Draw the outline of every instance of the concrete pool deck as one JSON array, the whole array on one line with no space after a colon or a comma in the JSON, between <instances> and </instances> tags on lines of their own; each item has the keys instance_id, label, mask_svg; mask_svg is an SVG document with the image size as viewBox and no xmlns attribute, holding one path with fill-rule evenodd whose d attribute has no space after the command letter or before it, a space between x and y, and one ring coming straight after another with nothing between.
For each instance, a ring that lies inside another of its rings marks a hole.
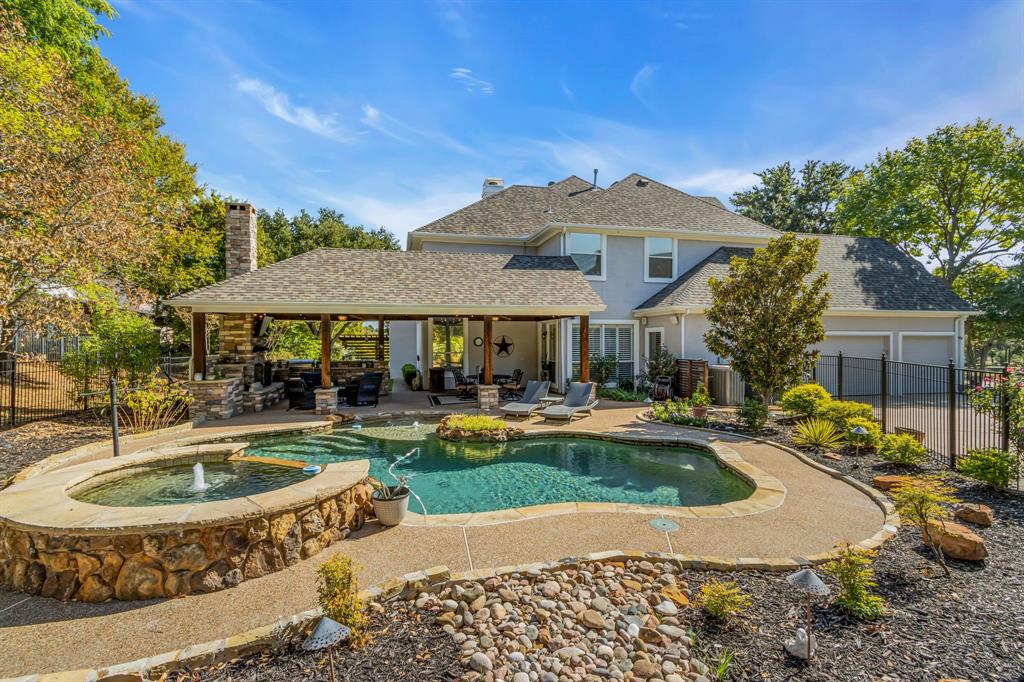
<instances>
[{"instance_id":1,"label":"concrete pool deck","mask_svg":"<svg viewBox=\"0 0 1024 682\"><path fill-rule=\"evenodd\" d=\"M554 429L667 439L683 434L697 441L726 444L749 463L781 481L788 492L781 506L759 513L727 518L672 518L681 528L667 534L648 525L658 514L589 511L586 504L577 505L575 512L483 526L402 526L385 530L373 523L308 560L228 590L178 599L93 604L71 603L0 590L0 677L111 665L232 635L316 606L315 567L337 552L351 556L359 566L363 586L431 566L446 565L454 572L550 560L608 550L635 550L729 558L762 557L812 557L828 551L839 541L859 542L877 535L886 519L877 502L859 489L789 452L771 445L728 435L643 422L635 418L641 406L610 404L587 418L565 425L521 424L528 431ZM176 433L131 442L125 453L184 438L224 438L240 436L257 425L275 424L283 428L311 428L324 425L320 418L274 410Z\"/></svg>"}]
</instances>

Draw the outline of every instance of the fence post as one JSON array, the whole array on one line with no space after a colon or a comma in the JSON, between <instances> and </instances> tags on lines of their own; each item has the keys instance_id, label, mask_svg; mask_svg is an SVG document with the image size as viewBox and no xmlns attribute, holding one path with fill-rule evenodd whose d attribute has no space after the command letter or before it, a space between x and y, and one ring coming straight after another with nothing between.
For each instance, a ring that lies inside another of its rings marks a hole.
<instances>
[{"instance_id":1,"label":"fence post","mask_svg":"<svg viewBox=\"0 0 1024 682\"><path fill-rule=\"evenodd\" d=\"M881 357L881 380L880 413L881 429L883 433L887 433L888 389L888 362L885 352Z\"/></svg>"},{"instance_id":2,"label":"fence post","mask_svg":"<svg viewBox=\"0 0 1024 682\"><path fill-rule=\"evenodd\" d=\"M838 398L840 401L844 399L844 389L843 382L844 384L843 367L843 354L840 350L838 354L837 375L837 388Z\"/></svg>"},{"instance_id":3,"label":"fence post","mask_svg":"<svg viewBox=\"0 0 1024 682\"><path fill-rule=\"evenodd\" d=\"M948 364L947 377L947 397L948 425L949 437L948 441L949 453L949 463L950 469L955 470L956 466L957 422L957 402L956 379L956 368L953 360L950 359Z\"/></svg>"},{"instance_id":4,"label":"fence post","mask_svg":"<svg viewBox=\"0 0 1024 682\"><path fill-rule=\"evenodd\" d=\"M112 427L113 454L115 458L120 455L119 449L119 426L117 388L117 383L116 374L111 373L110 378L111 429Z\"/></svg>"},{"instance_id":5,"label":"fence post","mask_svg":"<svg viewBox=\"0 0 1024 682\"><path fill-rule=\"evenodd\" d=\"M1000 394L1001 448L1005 452L1009 452L1010 448L1010 399L1008 387L1009 387L1009 369L1008 365L1004 367L1000 384Z\"/></svg>"},{"instance_id":6,"label":"fence post","mask_svg":"<svg viewBox=\"0 0 1024 682\"><path fill-rule=\"evenodd\" d=\"M17 411L16 407L17 403L16 391L17 381L17 359L14 353L9 354L10 362L10 389L9 393L10 397L10 424L12 427L16 425Z\"/></svg>"}]
</instances>

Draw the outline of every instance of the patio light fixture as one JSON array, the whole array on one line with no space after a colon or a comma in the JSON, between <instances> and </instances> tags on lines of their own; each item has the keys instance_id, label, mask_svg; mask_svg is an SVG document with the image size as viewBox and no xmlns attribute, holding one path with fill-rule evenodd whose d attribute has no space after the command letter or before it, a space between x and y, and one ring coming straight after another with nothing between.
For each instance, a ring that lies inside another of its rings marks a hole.
<instances>
[{"instance_id":1,"label":"patio light fixture","mask_svg":"<svg viewBox=\"0 0 1024 682\"><path fill-rule=\"evenodd\" d=\"M855 436L854 440L855 444L855 452L859 457L859 451L864 436L868 435L868 431L863 425L858 425L852 429L850 433Z\"/></svg>"},{"instance_id":2,"label":"patio light fixture","mask_svg":"<svg viewBox=\"0 0 1024 682\"><path fill-rule=\"evenodd\" d=\"M816 645L815 639L812 633L812 598L830 595L830 589L818 576L813 570L806 568L787 576L787 582L804 596L806 607L806 628L798 628L794 639L787 640L784 647L790 654L809 661L813 655Z\"/></svg>"},{"instance_id":3,"label":"patio light fixture","mask_svg":"<svg viewBox=\"0 0 1024 682\"><path fill-rule=\"evenodd\" d=\"M351 634L350 628L326 616L322 616L315 629L301 645L303 650L313 652L328 649L330 670L332 682L336 681L333 657L333 647L339 643L348 639Z\"/></svg>"}]
</instances>

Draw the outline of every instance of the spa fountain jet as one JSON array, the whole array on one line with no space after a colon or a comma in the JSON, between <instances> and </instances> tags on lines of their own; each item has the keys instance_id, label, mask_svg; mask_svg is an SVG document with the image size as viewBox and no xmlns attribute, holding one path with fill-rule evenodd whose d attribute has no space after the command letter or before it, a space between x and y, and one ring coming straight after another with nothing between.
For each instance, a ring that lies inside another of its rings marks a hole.
<instances>
[{"instance_id":1,"label":"spa fountain jet","mask_svg":"<svg viewBox=\"0 0 1024 682\"><path fill-rule=\"evenodd\" d=\"M201 462L197 462L193 468L193 481L191 489L197 492L201 492L209 488L205 481L205 477L203 465Z\"/></svg>"}]
</instances>

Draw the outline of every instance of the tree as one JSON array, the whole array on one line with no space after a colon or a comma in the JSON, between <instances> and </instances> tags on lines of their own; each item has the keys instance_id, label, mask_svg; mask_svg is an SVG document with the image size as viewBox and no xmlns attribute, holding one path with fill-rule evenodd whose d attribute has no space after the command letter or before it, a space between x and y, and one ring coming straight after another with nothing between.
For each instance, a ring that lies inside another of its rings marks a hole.
<instances>
[{"instance_id":1,"label":"tree","mask_svg":"<svg viewBox=\"0 0 1024 682\"><path fill-rule=\"evenodd\" d=\"M736 192L731 198L731 202L741 214L780 230L817 233L830 233L835 232L833 214L836 200L851 169L845 163L808 160L800 170L799 179L789 161L756 174L761 180L760 185L748 190Z\"/></svg>"},{"instance_id":2,"label":"tree","mask_svg":"<svg viewBox=\"0 0 1024 682\"><path fill-rule=\"evenodd\" d=\"M273 214L261 209L258 214L258 263L261 267L320 247L389 250L398 250L400 247L396 237L386 229L380 228L368 230L361 226L352 226L345 222L343 213L323 206L314 216L303 210L297 215L290 218L278 208Z\"/></svg>"},{"instance_id":3,"label":"tree","mask_svg":"<svg viewBox=\"0 0 1024 682\"><path fill-rule=\"evenodd\" d=\"M819 353L809 348L825 339L822 317L831 297L824 290L828 277L827 272L811 277L816 267L818 240L787 234L755 250L750 258L732 257L728 276L724 279L709 278L713 301L706 314L711 328L704 335L705 345L713 353L730 359L735 370L759 393L764 404L769 404L774 396L798 382L812 367Z\"/></svg>"},{"instance_id":4,"label":"tree","mask_svg":"<svg viewBox=\"0 0 1024 682\"><path fill-rule=\"evenodd\" d=\"M953 289L959 296L979 309L982 315L968 317L965 342L968 364L982 369L986 367L993 353L1006 350L1016 342L1024 341L1024 269L1019 265L1006 268L1000 265L993 263L978 265L962 273L953 284Z\"/></svg>"},{"instance_id":5,"label":"tree","mask_svg":"<svg viewBox=\"0 0 1024 682\"><path fill-rule=\"evenodd\" d=\"M71 331L83 315L82 289L99 280L115 280L126 270L139 265L153 253L156 232L150 220L158 191L140 160L141 134L107 116L88 115L87 105L73 81L71 69L55 49L28 43L16 23L0 27L0 353L9 350L18 330L41 332L52 330Z\"/></svg>"},{"instance_id":6,"label":"tree","mask_svg":"<svg viewBox=\"0 0 1024 682\"><path fill-rule=\"evenodd\" d=\"M837 206L837 220L844 233L885 238L910 255L936 263L939 277L949 284L976 265L992 262L1024 241L1024 141L1010 128L980 119L967 125L945 125L923 139L913 138L901 149L883 151L872 164L851 176Z\"/></svg>"}]
</instances>

